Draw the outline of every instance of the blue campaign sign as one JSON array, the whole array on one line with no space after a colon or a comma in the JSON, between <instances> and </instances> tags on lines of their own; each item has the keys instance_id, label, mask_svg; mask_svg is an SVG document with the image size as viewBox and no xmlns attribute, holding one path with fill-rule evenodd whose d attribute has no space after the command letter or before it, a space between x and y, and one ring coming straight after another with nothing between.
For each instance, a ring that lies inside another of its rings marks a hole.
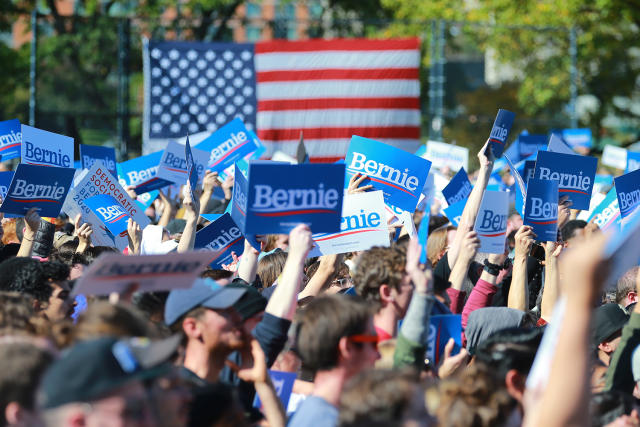
<instances>
[{"instance_id":1,"label":"blue campaign sign","mask_svg":"<svg viewBox=\"0 0 640 427\"><path fill-rule=\"evenodd\" d=\"M185 146L185 154L187 170L190 191L192 200L195 200L195 192L197 187L198 179L198 170L196 166L190 145L188 136L187 135Z\"/></svg>"},{"instance_id":2,"label":"blue campaign sign","mask_svg":"<svg viewBox=\"0 0 640 427\"><path fill-rule=\"evenodd\" d=\"M561 134L556 133L552 133L549 140L547 151L567 154L576 155L580 155L572 149L562 138Z\"/></svg>"},{"instance_id":3,"label":"blue campaign sign","mask_svg":"<svg viewBox=\"0 0 640 427\"><path fill-rule=\"evenodd\" d=\"M74 142L73 138L51 132L46 131L33 127L22 125L21 163L40 166L52 166L66 168L73 168L74 150Z\"/></svg>"},{"instance_id":4,"label":"blue campaign sign","mask_svg":"<svg viewBox=\"0 0 640 427\"><path fill-rule=\"evenodd\" d=\"M115 176L117 175L116 160L116 156L115 149L112 147L87 145L81 144L79 145L80 155L81 164L83 169L90 169L95 161L98 160L102 161L110 173Z\"/></svg>"},{"instance_id":5,"label":"blue campaign sign","mask_svg":"<svg viewBox=\"0 0 640 427\"><path fill-rule=\"evenodd\" d=\"M354 174L359 173L369 176L362 185L372 185L374 190L382 190L386 204L393 205L410 212L415 210L429 173L432 162L392 146L370 139L353 135L345 158L346 170L344 188L348 186L349 181Z\"/></svg>"},{"instance_id":6,"label":"blue campaign sign","mask_svg":"<svg viewBox=\"0 0 640 427\"><path fill-rule=\"evenodd\" d=\"M451 180L447 186L442 189L442 193L449 206L459 201L467 198L471 192L472 186L468 178L468 176L464 168L461 168Z\"/></svg>"},{"instance_id":7,"label":"blue campaign sign","mask_svg":"<svg viewBox=\"0 0 640 427\"><path fill-rule=\"evenodd\" d=\"M442 359L445 347L450 338L454 338L455 344L451 355L458 354L462 346L461 337L462 332L461 315L457 314L449 315L434 315L430 316L430 320L427 347L427 358L432 362L432 366L437 366Z\"/></svg>"},{"instance_id":8,"label":"blue campaign sign","mask_svg":"<svg viewBox=\"0 0 640 427\"><path fill-rule=\"evenodd\" d=\"M588 148L592 146L592 134L591 129L587 128L577 128L575 129L566 129L562 130L562 137L570 147L586 147Z\"/></svg>"},{"instance_id":9,"label":"blue campaign sign","mask_svg":"<svg viewBox=\"0 0 640 427\"><path fill-rule=\"evenodd\" d=\"M306 164L294 165L265 161L252 161L249 165L247 181L236 167L233 199L232 216L245 235L275 233L287 233L301 222L307 224L314 233L332 233L340 230L342 207L344 175L345 166L338 164Z\"/></svg>"},{"instance_id":10,"label":"blue campaign sign","mask_svg":"<svg viewBox=\"0 0 640 427\"><path fill-rule=\"evenodd\" d=\"M232 252L235 252L237 256L242 255L244 248L244 237L239 228L228 213L221 216L213 222L196 233L194 248L219 252L211 262L210 266L215 269L221 269L223 264L229 264L233 261Z\"/></svg>"},{"instance_id":11,"label":"blue campaign sign","mask_svg":"<svg viewBox=\"0 0 640 427\"><path fill-rule=\"evenodd\" d=\"M101 194L85 199L83 202L103 223L109 231L115 236L123 235L124 237L127 233L127 224L130 217L126 210L122 206L112 195L106 194Z\"/></svg>"},{"instance_id":12,"label":"blue campaign sign","mask_svg":"<svg viewBox=\"0 0 640 427\"><path fill-rule=\"evenodd\" d=\"M542 180L534 178L529 180L525 204L525 214L523 223L532 227L538 241L557 241L557 235L558 203L559 198L558 187L558 181Z\"/></svg>"},{"instance_id":13,"label":"blue campaign sign","mask_svg":"<svg viewBox=\"0 0 640 427\"><path fill-rule=\"evenodd\" d=\"M259 140L254 139L240 119L236 118L219 129L195 147L200 150L210 152L209 165L210 170L219 172L234 164L238 160L256 151L260 146Z\"/></svg>"},{"instance_id":14,"label":"blue campaign sign","mask_svg":"<svg viewBox=\"0 0 640 427\"><path fill-rule=\"evenodd\" d=\"M136 201L141 207L143 211L147 209L159 195L159 190L153 190L153 191L145 193L143 193L137 196Z\"/></svg>"},{"instance_id":15,"label":"blue campaign sign","mask_svg":"<svg viewBox=\"0 0 640 427\"><path fill-rule=\"evenodd\" d=\"M627 161L625 171L625 173L631 172L640 169L640 152L634 152L630 151L628 152L627 153Z\"/></svg>"},{"instance_id":16,"label":"blue campaign sign","mask_svg":"<svg viewBox=\"0 0 640 427\"><path fill-rule=\"evenodd\" d=\"M462 214L467 201L467 198L460 201L443 209L445 215L454 226L458 226L461 219Z\"/></svg>"},{"instance_id":17,"label":"blue campaign sign","mask_svg":"<svg viewBox=\"0 0 640 427\"><path fill-rule=\"evenodd\" d=\"M14 175L14 171L6 171L4 172L0 172L0 196L3 200L5 198Z\"/></svg>"},{"instance_id":18,"label":"blue campaign sign","mask_svg":"<svg viewBox=\"0 0 640 427\"><path fill-rule=\"evenodd\" d=\"M537 153L541 148L546 148L547 144L547 136L544 134L529 134L523 135L521 134L518 138L518 143L520 151L520 158L525 158L529 156Z\"/></svg>"},{"instance_id":19,"label":"blue campaign sign","mask_svg":"<svg viewBox=\"0 0 640 427\"><path fill-rule=\"evenodd\" d=\"M593 211L591 215L588 219L588 222L594 221L598 225L601 230L605 231L613 227L614 229L619 230L621 222L621 218L618 199L617 196L616 189L614 188L608 192L606 196L601 202Z\"/></svg>"},{"instance_id":20,"label":"blue campaign sign","mask_svg":"<svg viewBox=\"0 0 640 427\"><path fill-rule=\"evenodd\" d=\"M285 411L288 406L297 374L293 372L287 372L268 370L272 383L277 395L281 402ZM258 408L263 407L257 393L253 403L253 407Z\"/></svg>"},{"instance_id":21,"label":"blue campaign sign","mask_svg":"<svg viewBox=\"0 0 640 427\"><path fill-rule=\"evenodd\" d=\"M521 175L524 182L526 188L529 179L534 177L535 175L535 167L536 161L534 160L528 160L524 162L524 166L522 175Z\"/></svg>"},{"instance_id":22,"label":"blue campaign sign","mask_svg":"<svg viewBox=\"0 0 640 427\"><path fill-rule=\"evenodd\" d=\"M499 109L491 131L489 139L495 158L501 157L506 145L507 140L516 114L507 110Z\"/></svg>"},{"instance_id":23,"label":"blue campaign sign","mask_svg":"<svg viewBox=\"0 0 640 427\"><path fill-rule=\"evenodd\" d=\"M23 216L32 207L39 208L39 214L43 217L57 217L61 209L71 185L76 170L72 168L46 167L23 164L19 164L10 185L5 199L0 207L0 211Z\"/></svg>"},{"instance_id":24,"label":"blue campaign sign","mask_svg":"<svg viewBox=\"0 0 640 427\"><path fill-rule=\"evenodd\" d=\"M156 176L163 153L162 150L154 153L129 160L118 164L117 167L120 184L124 187L131 185L135 187L136 193L141 194L173 184L171 181L159 178Z\"/></svg>"},{"instance_id":25,"label":"blue campaign sign","mask_svg":"<svg viewBox=\"0 0 640 427\"><path fill-rule=\"evenodd\" d=\"M626 174L619 177L614 178L615 186L621 214L622 218L624 218L631 214L640 204L640 169Z\"/></svg>"},{"instance_id":26,"label":"blue campaign sign","mask_svg":"<svg viewBox=\"0 0 640 427\"><path fill-rule=\"evenodd\" d=\"M543 180L553 180L558 182L559 191L561 196L568 195L569 200L573 202L572 209L588 210L593 189L595 175L597 167L597 158L588 156L573 155L546 151L540 151L538 154L535 169L535 178Z\"/></svg>"},{"instance_id":27,"label":"blue campaign sign","mask_svg":"<svg viewBox=\"0 0 640 427\"><path fill-rule=\"evenodd\" d=\"M20 153L22 138L21 124L18 119L14 119L0 122L0 155L3 160L7 160L20 157Z\"/></svg>"}]
</instances>

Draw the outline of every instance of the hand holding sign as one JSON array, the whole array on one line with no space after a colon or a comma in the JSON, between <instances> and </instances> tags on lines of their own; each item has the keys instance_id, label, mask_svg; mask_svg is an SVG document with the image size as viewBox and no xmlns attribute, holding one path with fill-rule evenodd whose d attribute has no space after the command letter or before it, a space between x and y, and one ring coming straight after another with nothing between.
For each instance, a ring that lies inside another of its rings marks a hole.
<instances>
[{"instance_id":1,"label":"hand holding sign","mask_svg":"<svg viewBox=\"0 0 640 427\"><path fill-rule=\"evenodd\" d=\"M131 218L129 218L127 224L127 232L129 244L130 252L131 255L136 255L140 254L141 245L142 239L142 230L138 223L137 223Z\"/></svg>"},{"instance_id":2,"label":"hand holding sign","mask_svg":"<svg viewBox=\"0 0 640 427\"><path fill-rule=\"evenodd\" d=\"M367 185L361 186L364 180L368 178L366 175L359 173L355 173L351 178L348 185L347 192L349 194L354 194L358 193L365 192L372 189L374 187L371 185Z\"/></svg>"},{"instance_id":3,"label":"hand holding sign","mask_svg":"<svg viewBox=\"0 0 640 427\"><path fill-rule=\"evenodd\" d=\"M510 131L512 127L515 116L514 113L507 110L499 109L499 110L493 125L488 142L491 144L493 155L497 158L501 157L506 145ZM486 156L488 150L483 151Z\"/></svg>"}]
</instances>

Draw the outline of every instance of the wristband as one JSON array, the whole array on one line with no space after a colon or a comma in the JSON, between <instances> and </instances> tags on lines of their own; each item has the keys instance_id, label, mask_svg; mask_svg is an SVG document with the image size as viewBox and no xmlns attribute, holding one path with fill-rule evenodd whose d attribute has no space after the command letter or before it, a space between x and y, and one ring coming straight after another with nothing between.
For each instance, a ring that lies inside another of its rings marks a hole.
<instances>
[{"instance_id":1,"label":"wristband","mask_svg":"<svg viewBox=\"0 0 640 427\"><path fill-rule=\"evenodd\" d=\"M498 276L499 273L502 267L496 264L490 263L486 258L484 261L484 271L485 271L492 275L497 276Z\"/></svg>"}]
</instances>

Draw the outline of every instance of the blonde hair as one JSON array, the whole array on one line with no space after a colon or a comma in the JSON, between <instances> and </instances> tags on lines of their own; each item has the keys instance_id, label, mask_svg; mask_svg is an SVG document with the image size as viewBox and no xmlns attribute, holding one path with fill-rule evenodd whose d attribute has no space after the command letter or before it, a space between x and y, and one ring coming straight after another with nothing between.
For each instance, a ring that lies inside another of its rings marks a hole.
<instances>
[{"instance_id":1,"label":"blonde hair","mask_svg":"<svg viewBox=\"0 0 640 427\"><path fill-rule=\"evenodd\" d=\"M456 227L450 224L446 224L429 233L427 243L427 257L434 267L447 250L447 238L449 230L456 230Z\"/></svg>"}]
</instances>

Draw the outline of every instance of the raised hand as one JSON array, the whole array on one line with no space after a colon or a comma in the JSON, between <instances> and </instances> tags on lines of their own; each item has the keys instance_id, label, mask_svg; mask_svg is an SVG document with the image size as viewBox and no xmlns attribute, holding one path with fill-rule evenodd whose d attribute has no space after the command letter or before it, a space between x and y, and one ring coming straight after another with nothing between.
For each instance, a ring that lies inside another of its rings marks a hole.
<instances>
[{"instance_id":1,"label":"raised hand","mask_svg":"<svg viewBox=\"0 0 640 427\"><path fill-rule=\"evenodd\" d=\"M360 173L355 173L351 178L349 182L348 188L347 190L348 194L353 194L365 192L373 188L373 185L367 185L360 187L363 181L368 178L368 176Z\"/></svg>"}]
</instances>

